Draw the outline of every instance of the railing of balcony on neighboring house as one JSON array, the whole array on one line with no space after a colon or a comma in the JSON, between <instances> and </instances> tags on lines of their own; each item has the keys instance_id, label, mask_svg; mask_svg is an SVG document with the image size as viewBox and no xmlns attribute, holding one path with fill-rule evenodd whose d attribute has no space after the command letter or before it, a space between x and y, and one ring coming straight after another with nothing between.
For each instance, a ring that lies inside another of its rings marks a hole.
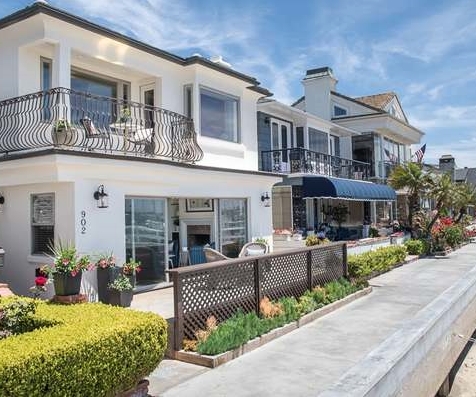
<instances>
[{"instance_id":1,"label":"railing of balcony on neighboring house","mask_svg":"<svg viewBox=\"0 0 476 397\"><path fill-rule=\"evenodd\" d=\"M368 163L352 160L317 152L302 148L291 148L287 149L264 151L261 152L262 166L263 171L288 174L296 173L315 174L343 178L352 179L367 180L370 175L370 166Z\"/></svg>"},{"instance_id":2,"label":"railing of balcony on neighboring house","mask_svg":"<svg viewBox=\"0 0 476 397\"><path fill-rule=\"evenodd\" d=\"M162 158L182 162L195 162L202 159L203 153L197 142L193 120L171 111L134 102L88 94L64 88L53 89L0 101L0 154L6 154L50 148L56 148L114 154Z\"/></svg>"},{"instance_id":3,"label":"railing of balcony on neighboring house","mask_svg":"<svg viewBox=\"0 0 476 397\"><path fill-rule=\"evenodd\" d=\"M399 164L400 163L388 161L380 161L378 162L377 163L377 169L376 178L384 180L387 180L393 171Z\"/></svg>"}]
</instances>

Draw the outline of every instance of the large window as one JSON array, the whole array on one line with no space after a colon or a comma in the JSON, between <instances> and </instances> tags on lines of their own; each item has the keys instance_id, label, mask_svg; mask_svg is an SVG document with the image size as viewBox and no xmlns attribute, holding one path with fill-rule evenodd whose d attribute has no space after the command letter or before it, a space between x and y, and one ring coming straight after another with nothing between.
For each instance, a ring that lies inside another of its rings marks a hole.
<instances>
[{"instance_id":1,"label":"large window","mask_svg":"<svg viewBox=\"0 0 476 397\"><path fill-rule=\"evenodd\" d=\"M317 130L313 128L309 128L309 149L313 151L321 153L328 154L328 135L325 133L321 131Z\"/></svg>"},{"instance_id":2,"label":"large window","mask_svg":"<svg viewBox=\"0 0 476 397\"><path fill-rule=\"evenodd\" d=\"M207 89L200 88L200 121L201 135L233 142L239 142L239 124L238 120L239 108L239 101L237 98L212 91Z\"/></svg>"},{"instance_id":3,"label":"large window","mask_svg":"<svg viewBox=\"0 0 476 397\"><path fill-rule=\"evenodd\" d=\"M247 199L219 199L219 214L220 236L220 247L223 254L230 257L237 257L242 247L247 241Z\"/></svg>"},{"instance_id":4,"label":"large window","mask_svg":"<svg viewBox=\"0 0 476 397\"><path fill-rule=\"evenodd\" d=\"M54 243L54 230L55 218L54 214L55 210L55 198L54 193L49 193L45 194L35 194L31 196L31 219L32 241L32 254L47 254L51 253L51 247Z\"/></svg>"}]
</instances>

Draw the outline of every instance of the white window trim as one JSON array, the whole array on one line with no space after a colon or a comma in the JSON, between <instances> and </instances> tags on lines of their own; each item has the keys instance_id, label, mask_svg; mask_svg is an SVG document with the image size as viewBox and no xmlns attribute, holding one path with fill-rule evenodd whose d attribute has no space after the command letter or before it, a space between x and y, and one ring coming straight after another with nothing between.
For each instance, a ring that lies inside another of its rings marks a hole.
<instances>
[{"instance_id":1,"label":"white window trim","mask_svg":"<svg viewBox=\"0 0 476 397\"><path fill-rule=\"evenodd\" d=\"M241 144L242 140L241 133L241 98L238 96L221 91L214 89L204 85L199 85L198 90L199 115L200 132L200 136L207 138L214 139L223 142L228 142L237 144ZM237 132L236 141L234 140L232 141L213 137L205 135L202 135L202 124L201 126L202 119L202 115L201 96L202 90L208 91L215 94L230 98L237 101Z\"/></svg>"}]
</instances>

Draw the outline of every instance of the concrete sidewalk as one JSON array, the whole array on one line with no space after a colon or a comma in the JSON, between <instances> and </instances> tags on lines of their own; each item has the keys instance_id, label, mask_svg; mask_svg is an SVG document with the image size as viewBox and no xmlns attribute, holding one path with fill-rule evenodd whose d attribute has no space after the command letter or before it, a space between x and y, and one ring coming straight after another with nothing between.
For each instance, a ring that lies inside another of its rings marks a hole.
<instances>
[{"instance_id":1,"label":"concrete sidewalk","mask_svg":"<svg viewBox=\"0 0 476 397\"><path fill-rule=\"evenodd\" d=\"M372 293L304 327L298 329L256 350L213 370L182 363L166 360L150 376L150 394L156 396L304 396L316 395L326 389L382 342L396 331L401 325L462 277L476 265L476 244L470 244L442 259L422 259L370 280L374 289Z\"/></svg>"}]
</instances>

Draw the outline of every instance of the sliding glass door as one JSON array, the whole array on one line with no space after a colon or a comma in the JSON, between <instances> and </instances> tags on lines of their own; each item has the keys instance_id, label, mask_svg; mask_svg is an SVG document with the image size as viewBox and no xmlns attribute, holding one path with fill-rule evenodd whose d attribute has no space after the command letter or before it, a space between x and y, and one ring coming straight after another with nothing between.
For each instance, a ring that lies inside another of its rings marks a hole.
<instances>
[{"instance_id":1,"label":"sliding glass door","mask_svg":"<svg viewBox=\"0 0 476 397\"><path fill-rule=\"evenodd\" d=\"M220 249L223 254L230 257L237 257L242 247L247 241L248 222L247 221L247 199L220 199L219 202Z\"/></svg>"},{"instance_id":2,"label":"sliding glass door","mask_svg":"<svg viewBox=\"0 0 476 397\"><path fill-rule=\"evenodd\" d=\"M138 284L144 284L161 282L166 281L166 242L167 231L166 228L166 199L158 198L126 198L125 203L126 253L126 261L132 259L141 263L141 270L137 275Z\"/></svg>"}]
</instances>

